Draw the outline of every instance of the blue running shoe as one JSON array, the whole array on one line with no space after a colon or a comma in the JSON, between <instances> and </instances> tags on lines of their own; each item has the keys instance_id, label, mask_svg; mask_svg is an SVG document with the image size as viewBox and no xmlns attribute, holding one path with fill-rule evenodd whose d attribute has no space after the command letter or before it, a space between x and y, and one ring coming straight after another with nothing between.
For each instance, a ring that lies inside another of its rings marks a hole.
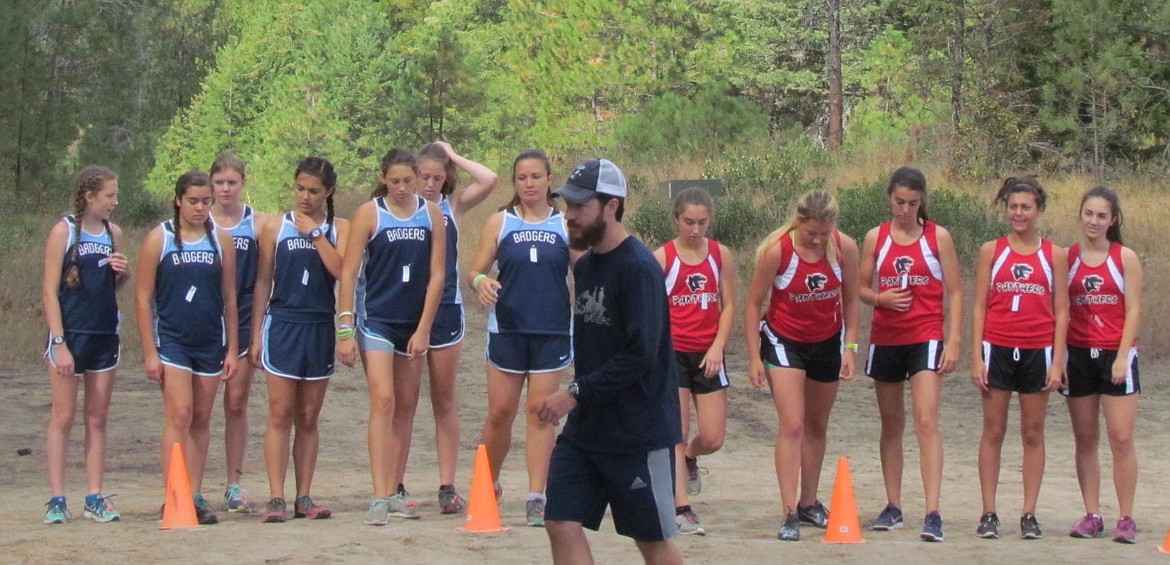
<instances>
[{"instance_id":1,"label":"blue running shoe","mask_svg":"<svg viewBox=\"0 0 1170 565\"><path fill-rule=\"evenodd\" d=\"M882 511L872 524L871 529L875 531L888 531L902 528L904 524L902 511L890 502Z\"/></svg>"},{"instance_id":2,"label":"blue running shoe","mask_svg":"<svg viewBox=\"0 0 1170 565\"><path fill-rule=\"evenodd\" d=\"M926 515L923 528L920 534L920 538L924 541L939 542L944 541L942 526L943 522L938 511L934 511Z\"/></svg>"},{"instance_id":3,"label":"blue running shoe","mask_svg":"<svg viewBox=\"0 0 1170 565\"><path fill-rule=\"evenodd\" d=\"M106 523L120 520L120 515L109 501L116 494L105 497L99 495L91 502L87 496L83 517L92 519L99 523Z\"/></svg>"},{"instance_id":4,"label":"blue running shoe","mask_svg":"<svg viewBox=\"0 0 1170 565\"><path fill-rule=\"evenodd\" d=\"M54 497L45 505L47 509L43 521L44 524L65 524L72 520L72 516L67 507L64 497Z\"/></svg>"}]
</instances>

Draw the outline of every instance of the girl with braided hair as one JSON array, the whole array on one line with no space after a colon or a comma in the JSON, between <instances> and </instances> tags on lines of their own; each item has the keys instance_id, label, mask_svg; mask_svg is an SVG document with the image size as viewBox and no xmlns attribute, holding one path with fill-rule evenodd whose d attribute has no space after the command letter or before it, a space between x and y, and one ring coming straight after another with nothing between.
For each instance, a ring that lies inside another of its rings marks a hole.
<instances>
[{"instance_id":1,"label":"girl with braided hair","mask_svg":"<svg viewBox=\"0 0 1170 565\"><path fill-rule=\"evenodd\" d=\"M319 520L332 516L329 509L314 502L310 494L319 446L318 421L329 380L334 371L335 325L335 282L341 271L342 255L349 231L349 221L335 218L333 199L337 176L330 162L318 157L303 158L294 174L295 210L271 219L262 227L256 290L252 311L265 313L263 320L251 329L251 362L265 370L268 395L268 418L264 446L270 496L260 520L268 524L287 520L284 487L289 456L289 438L295 426L295 438L291 445L296 487L293 516Z\"/></svg>"},{"instance_id":2,"label":"girl with braided hair","mask_svg":"<svg viewBox=\"0 0 1170 565\"><path fill-rule=\"evenodd\" d=\"M46 241L43 286L43 305L49 333L46 351L52 406L46 441L47 464L51 495L44 518L45 524L61 524L71 520L65 498L65 470L70 432L74 422L79 384L84 380L85 402L87 497L83 516L102 523L119 520L119 514L101 493L106 441L106 425L120 349L119 335L120 318L115 291L130 278L130 267L126 256L117 251L122 242L121 230L108 220L118 204L118 186L116 172L100 166L87 166L74 177L73 212L54 225Z\"/></svg>"},{"instance_id":3,"label":"girl with braided hair","mask_svg":"<svg viewBox=\"0 0 1170 565\"><path fill-rule=\"evenodd\" d=\"M166 410L161 446L163 476L168 476L172 443L180 443L183 448L199 524L216 524L218 518L200 492L210 438L209 423L220 380L229 380L235 375L238 345L235 276L235 252L230 233L215 227L210 218L212 184L209 175L199 171L191 171L181 176L175 185L174 219L165 221L147 235L141 249L136 288L137 318L147 377L161 385Z\"/></svg>"}]
</instances>

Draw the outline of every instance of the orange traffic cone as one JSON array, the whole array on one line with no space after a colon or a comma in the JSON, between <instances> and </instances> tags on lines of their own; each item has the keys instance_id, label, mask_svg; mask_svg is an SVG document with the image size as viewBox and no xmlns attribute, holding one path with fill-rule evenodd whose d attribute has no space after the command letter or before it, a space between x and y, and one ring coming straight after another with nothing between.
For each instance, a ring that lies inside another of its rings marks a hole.
<instances>
[{"instance_id":1,"label":"orange traffic cone","mask_svg":"<svg viewBox=\"0 0 1170 565\"><path fill-rule=\"evenodd\" d=\"M486 533L506 531L501 522L498 505L496 500L487 453L485 445L481 444L478 447L470 493L470 498L465 525L462 530L467 532L478 533Z\"/></svg>"},{"instance_id":2,"label":"orange traffic cone","mask_svg":"<svg viewBox=\"0 0 1170 565\"><path fill-rule=\"evenodd\" d=\"M166 490L166 499L164 507L163 519L159 529L171 529L194 528L199 527L184 456L180 444L176 442L172 446Z\"/></svg>"},{"instance_id":3,"label":"orange traffic cone","mask_svg":"<svg viewBox=\"0 0 1170 565\"><path fill-rule=\"evenodd\" d=\"M1166 537L1162 545L1158 548L1161 553L1166 554L1170 554L1170 530L1168 530Z\"/></svg>"},{"instance_id":4,"label":"orange traffic cone","mask_svg":"<svg viewBox=\"0 0 1170 565\"><path fill-rule=\"evenodd\" d=\"M827 528L823 543L864 543L860 533L860 525L857 511L855 495L852 485L848 459L842 456L838 462L838 467Z\"/></svg>"}]
</instances>

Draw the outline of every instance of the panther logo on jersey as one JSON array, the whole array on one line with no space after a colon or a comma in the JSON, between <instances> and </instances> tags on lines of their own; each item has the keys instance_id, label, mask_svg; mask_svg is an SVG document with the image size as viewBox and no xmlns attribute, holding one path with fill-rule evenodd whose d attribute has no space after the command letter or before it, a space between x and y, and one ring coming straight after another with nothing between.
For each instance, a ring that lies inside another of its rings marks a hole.
<instances>
[{"instance_id":1,"label":"panther logo on jersey","mask_svg":"<svg viewBox=\"0 0 1170 565\"><path fill-rule=\"evenodd\" d=\"M897 274L901 275L909 272L914 263L914 258L907 256L899 256L894 261L894 267Z\"/></svg>"},{"instance_id":2,"label":"panther logo on jersey","mask_svg":"<svg viewBox=\"0 0 1170 565\"><path fill-rule=\"evenodd\" d=\"M827 276L821 273L814 273L806 276L806 285L810 292L818 292L824 289L828 279Z\"/></svg>"},{"instance_id":3,"label":"panther logo on jersey","mask_svg":"<svg viewBox=\"0 0 1170 565\"><path fill-rule=\"evenodd\" d=\"M1089 275L1083 278L1082 283L1086 292L1093 293L1100 291L1104 281L1103 277L1093 274L1095 275Z\"/></svg>"},{"instance_id":4,"label":"panther logo on jersey","mask_svg":"<svg viewBox=\"0 0 1170 565\"><path fill-rule=\"evenodd\" d=\"M1011 270L1012 275L1016 281L1027 280L1033 272L1033 268L1029 265L1025 264L1013 264Z\"/></svg>"},{"instance_id":5,"label":"panther logo on jersey","mask_svg":"<svg viewBox=\"0 0 1170 565\"><path fill-rule=\"evenodd\" d=\"M694 273L687 276L686 282L688 289L692 292L699 292L705 288L708 278L703 273Z\"/></svg>"}]
</instances>

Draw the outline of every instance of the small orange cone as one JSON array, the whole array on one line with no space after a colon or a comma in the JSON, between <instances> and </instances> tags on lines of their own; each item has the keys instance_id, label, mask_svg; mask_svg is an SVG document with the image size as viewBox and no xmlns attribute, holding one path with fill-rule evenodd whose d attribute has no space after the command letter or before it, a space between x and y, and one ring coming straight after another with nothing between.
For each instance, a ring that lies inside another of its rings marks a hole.
<instances>
[{"instance_id":1,"label":"small orange cone","mask_svg":"<svg viewBox=\"0 0 1170 565\"><path fill-rule=\"evenodd\" d=\"M838 467L827 527L823 543L864 543L860 533L860 525L857 511L855 495L852 485L848 459L842 456L838 462Z\"/></svg>"},{"instance_id":2,"label":"small orange cone","mask_svg":"<svg viewBox=\"0 0 1170 565\"><path fill-rule=\"evenodd\" d=\"M461 530L473 533L486 533L506 531L508 529L502 526L491 475L488 457L485 444L478 445L470 493L470 498L465 525Z\"/></svg>"},{"instance_id":3,"label":"small orange cone","mask_svg":"<svg viewBox=\"0 0 1170 565\"><path fill-rule=\"evenodd\" d=\"M172 529L195 528L199 527L184 456L180 444L176 442L172 446L166 490L166 498L162 523L159 529Z\"/></svg>"},{"instance_id":4,"label":"small orange cone","mask_svg":"<svg viewBox=\"0 0 1170 565\"><path fill-rule=\"evenodd\" d=\"M1162 545L1158 548L1161 553L1166 554L1170 554L1170 530L1168 530L1166 537Z\"/></svg>"}]
</instances>

